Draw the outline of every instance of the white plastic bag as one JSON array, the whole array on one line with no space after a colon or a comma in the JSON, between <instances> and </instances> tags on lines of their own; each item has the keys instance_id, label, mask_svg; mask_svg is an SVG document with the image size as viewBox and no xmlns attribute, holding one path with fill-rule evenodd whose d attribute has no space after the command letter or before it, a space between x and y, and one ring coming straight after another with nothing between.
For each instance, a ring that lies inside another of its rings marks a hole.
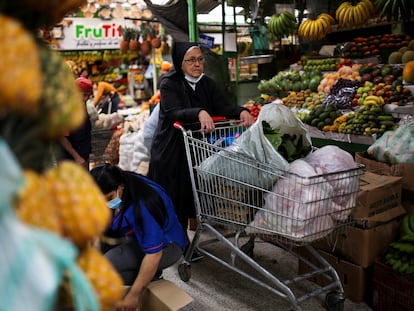
<instances>
[{"instance_id":1,"label":"white plastic bag","mask_svg":"<svg viewBox=\"0 0 414 311\"><path fill-rule=\"evenodd\" d=\"M326 179L333 188L334 192L333 194L336 211L343 210L347 210L347 212L335 214L338 220L345 220L356 203L356 197L354 194L358 187L359 183L359 176L351 174L347 171L357 168L357 164L350 153L334 145L327 145L318 149L303 159L312 166L318 174L326 175Z\"/></svg>"},{"instance_id":2,"label":"white plastic bag","mask_svg":"<svg viewBox=\"0 0 414 311\"><path fill-rule=\"evenodd\" d=\"M306 130L303 124L289 108L281 104L271 103L263 106L255 123L245 131L227 148L205 159L200 166L201 171L213 174L223 175L241 182L267 189L271 188L278 176L288 169L289 165L288 161L278 152L267 138L263 132L262 121L268 122L272 128L277 128L283 134L297 135L297 140L302 139L302 146L311 146L311 139ZM259 170L254 167L255 162L269 165L273 168L274 172L265 171ZM238 155L243 156L241 161L236 161ZM209 174L204 174L203 177L208 178ZM252 164L245 166L245 162Z\"/></svg>"},{"instance_id":3,"label":"white plastic bag","mask_svg":"<svg viewBox=\"0 0 414 311\"><path fill-rule=\"evenodd\" d=\"M400 125L396 130L386 132L376 141L367 149L367 153L378 161L387 163L393 165L400 163L414 163L414 125L407 125Z\"/></svg>"},{"instance_id":4,"label":"white plastic bag","mask_svg":"<svg viewBox=\"0 0 414 311\"><path fill-rule=\"evenodd\" d=\"M312 181L306 177L314 177L318 175L315 171L309 164L304 161L299 159L291 163L287 174L278 180L272 190L265 199L264 212L265 221L275 230L281 234L293 237L300 238L313 235L320 231L324 231L330 228L334 225L332 219L325 218L322 224L318 218L328 215L332 204L332 199L333 188L320 176L317 181ZM321 225L319 229L316 224Z\"/></svg>"},{"instance_id":5,"label":"white plastic bag","mask_svg":"<svg viewBox=\"0 0 414 311\"><path fill-rule=\"evenodd\" d=\"M311 138L303 123L295 114L290 108L282 104L271 103L263 106L259 114L258 119L258 123L261 123L261 121L266 121L273 128L279 129L281 134L298 135L297 140L302 139L303 146L312 146Z\"/></svg>"}]
</instances>

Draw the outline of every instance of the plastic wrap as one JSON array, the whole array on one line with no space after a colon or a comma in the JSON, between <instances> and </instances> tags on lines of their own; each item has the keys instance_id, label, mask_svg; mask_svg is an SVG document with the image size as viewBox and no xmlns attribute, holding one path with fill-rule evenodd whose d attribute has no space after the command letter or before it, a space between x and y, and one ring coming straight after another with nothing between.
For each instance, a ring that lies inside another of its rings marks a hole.
<instances>
[{"instance_id":1,"label":"plastic wrap","mask_svg":"<svg viewBox=\"0 0 414 311\"><path fill-rule=\"evenodd\" d=\"M316 150L303 159L312 166L318 174L326 174L325 178L332 187L334 191L333 200L339 207L335 210L343 209L346 207L351 207L355 206L355 196L351 194L346 195L349 191L349 189L354 189L359 183L358 176L351 178L345 178L346 175L336 174L329 175L330 173L345 172L358 166L350 153L334 145L326 145ZM339 218L337 220L346 219L348 213L343 213L334 215Z\"/></svg>"},{"instance_id":2,"label":"plastic wrap","mask_svg":"<svg viewBox=\"0 0 414 311\"><path fill-rule=\"evenodd\" d=\"M400 163L414 163L414 125L410 125L402 125L395 130L386 132L375 142L367 149L367 153L377 160L381 162L385 162L392 165Z\"/></svg>"},{"instance_id":3,"label":"plastic wrap","mask_svg":"<svg viewBox=\"0 0 414 311\"><path fill-rule=\"evenodd\" d=\"M328 214L332 205L331 199L333 191L331 186L322 179L316 183L311 181L305 177L313 177L317 175L315 171L309 164L302 160L297 160L291 163L288 173L283 177L277 181L270 194L265 198L264 213L264 218L266 223L277 232L299 238L312 235L320 231L323 228L318 228L318 224L322 227L331 228L334 224L330 217L324 217L322 224L320 217ZM265 211L272 211L271 213Z\"/></svg>"}]
</instances>

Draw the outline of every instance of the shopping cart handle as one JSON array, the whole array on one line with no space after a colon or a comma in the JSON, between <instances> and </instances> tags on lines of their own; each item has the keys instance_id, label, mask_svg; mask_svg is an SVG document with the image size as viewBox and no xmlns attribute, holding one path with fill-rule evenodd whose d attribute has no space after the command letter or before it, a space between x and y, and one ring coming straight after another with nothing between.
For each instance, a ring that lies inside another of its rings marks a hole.
<instances>
[{"instance_id":1,"label":"shopping cart handle","mask_svg":"<svg viewBox=\"0 0 414 311\"><path fill-rule=\"evenodd\" d=\"M182 122L178 121L176 121L176 123L175 121L173 125L174 127L174 128L178 129L182 129L183 127L183 126Z\"/></svg>"},{"instance_id":2,"label":"shopping cart handle","mask_svg":"<svg viewBox=\"0 0 414 311\"><path fill-rule=\"evenodd\" d=\"M226 121L227 119L226 117L220 116L213 116L212 118L214 123L215 122ZM173 127L177 129L181 129L183 127L183 123L180 121L176 121L175 123L174 121ZM200 122L195 122L198 123Z\"/></svg>"},{"instance_id":3,"label":"shopping cart handle","mask_svg":"<svg viewBox=\"0 0 414 311\"><path fill-rule=\"evenodd\" d=\"M218 116L213 116L212 118L214 122L225 121L228 119L226 117Z\"/></svg>"}]
</instances>

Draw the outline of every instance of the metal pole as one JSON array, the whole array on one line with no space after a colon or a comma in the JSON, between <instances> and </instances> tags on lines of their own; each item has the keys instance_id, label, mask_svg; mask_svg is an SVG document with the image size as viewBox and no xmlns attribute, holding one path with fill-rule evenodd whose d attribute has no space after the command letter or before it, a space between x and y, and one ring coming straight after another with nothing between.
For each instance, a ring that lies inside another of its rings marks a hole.
<instances>
[{"instance_id":1,"label":"metal pole","mask_svg":"<svg viewBox=\"0 0 414 311\"><path fill-rule=\"evenodd\" d=\"M156 65L156 53L154 47L152 50L152 61L153 65L152 67L153 85L153 93L154 95L157 91L157 83L158 81Z\"/></svg>"},{"instance_id":2,"label":"metal pole","mask_svg":"<svg viewBox=\"0 0 414 311\"><path fill-rule=\"evenodd\" d=\"M188 10L189 30L189 41L192 42L196 42L198 41L197 36L198 38L197 31L197 25L196 8L195 1L197 0L187 0L188 4Z\"/></svg>"}]
</instances>

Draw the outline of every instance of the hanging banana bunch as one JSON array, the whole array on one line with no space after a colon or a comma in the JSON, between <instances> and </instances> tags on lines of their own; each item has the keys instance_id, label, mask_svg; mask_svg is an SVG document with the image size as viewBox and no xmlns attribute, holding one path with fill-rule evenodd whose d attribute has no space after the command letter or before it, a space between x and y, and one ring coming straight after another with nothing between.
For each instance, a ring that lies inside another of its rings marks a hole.
<instances>
[{"instance_id":1,"label":"hanging banana bunch","mask_svg":"<svg viewBox=\"0 0 414 311\"><path fill-rule=\"evenodd\" d=\"M322 40L329 33L331 29L331 25L335 24L335 20L330 14L324 13L320 13L316 19L307 19L303 21L299 26L298 31L298 35L303 38L309 41L313 41Z\"/></svg>"},{"instance_id":2,"label":"hanging banana bunch","mask_svg":"<svg viewBox=\"0 0 414 311\"><path fill-rule=\"evenodd\" d=\"M363 0L354 5L350 1L346 1L340 4L336 11L335 15L336 19L340 25L345 25L349 27L356 26L361 26L366 24L368 20L376 15L376 9L373 3L369 0Z\"/></svg>"},{"instance_id":3,"label":"hanging banana bunch","mask_svg":"<svg viewBox=\"0 0 414 311\"><path fill-rule=\"evenodd\" d=\"M400 19L403 20L408 21L414 13L414 4L413 0L376 0L375 3L378 10L381 18L386 18L387 22L392 20L397 21Z\"/></svg>"},{"instance_id":4,"label":"hanging banana bunch","mask_svg":"<svg viewBox=\"0 0 414 311\"><path fill-rule=\"evenodd\" d=\"M295 16L291 13L287 11L284 11L279 14L273 14L270 19L267 26L270 33L271 33L276 37L280 39L284 36L287 36L294 33L297 29L297 25Z\"/></svg>"}]
</instances>

